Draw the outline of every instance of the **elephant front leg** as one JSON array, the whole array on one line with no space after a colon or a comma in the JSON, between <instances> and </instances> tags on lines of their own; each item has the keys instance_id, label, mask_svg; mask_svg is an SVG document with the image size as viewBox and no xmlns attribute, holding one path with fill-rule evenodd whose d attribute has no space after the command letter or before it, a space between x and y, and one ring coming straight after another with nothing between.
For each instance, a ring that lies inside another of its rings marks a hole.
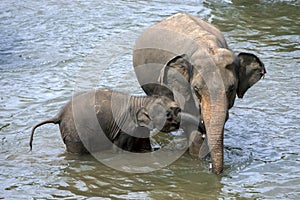
<instances>
[{"instance_id":1,"label":"elephant front leg","mask_svg":"<svg viewBox=\"0 0 300 200\"><path fill-rule=\"evenodd\" d=\"M199 151L203 143L202 136L202 135L199 131L195 130L193 131L192 131L189 137L189 153L192 158L197 159L198 159L199 153Z\"/></svg>"},{"instance_id":2,"label":"elephant front leg","mask_svg":"<svg viewBox=\"0 0 300 200\"><path fill-rule=\"evenodd\" d=\"M209 151L209 150L206 138L206 129L201 116L201 112L194 108L193 111L194 112L189 112L181 113L182 121L181 127L182 127L187 137L189 148L189 153L193 159L203 159L208 155ZM189 111L190 111L193 109L189 109Z\"/></svg>"},{"instance_id":3,"label":"elephant front leg","mask_svg":"<svg viewBox=\"0 0 300 200\"><path fill-rule=\"evenodd\" d=\"M209 152L209 150L206 138L206 134L196 130L195 130L191 132L189 139L189 153L193 159L204 159L208 156Z\"/></svg>"},{"instance_id":4,"label":"elephant front leg","mask_svg":"<svg viewBox=\"0 0 300 200\"><path fill-rule=\"evenodd\" d=\"M144 127L137 127L129 134L126 133L122 131L121 130L118 136L114 142L114 151L117 152L127 151L132 152L149 152L152 150L150 142L150 130Z\"/></svg>"},{"instance_id":5,"label":"elephant front leg","mask_svg":"<svg viewBox=\"0 0 300 200\"><path fill-rule=\"evenodd\" d=\"M184 123L183 129L188 141L188 151L190 155L193 159L198 159L199 153L199 151L202 145L203 141L201 132L198 129L197 131L197 127L192 124L186 123Z\"/></svg>"},{"instance_id":6,"label":"elephant front leg","mask_svg":"<svg viewBox=\"0 0 300 200\"><path fill-rule=\"evenodd\" d=\"M187 130L189 138L189 153L193 159L205 159L208 154L209 154L209 150L207 141L206 136L206 130L202 120L201 121L198 126L198 128L199 129L195 130L195 127L190 126Z\"/></svg>"},{"instance_id":7,"label":"elephant front leg","mask_svg":"<svg viewBox=\"0 0 300 200\"><path fill-rule=\"evenodd\" d=\"M189 153L192 158L197 159L199 154L200 146L201 148L202 142L201 133L199 131L195 130L193 131L192 131L189 137Z\"/></svg>"},{"instance_id":8,"label":"elephant front leg","mask_svg":"<svg viewBox=\"0 0 300 200\"><path fill-rule=\"evenodd\" d=\"M150 142L150 138L136 138L135 141L135 143L133 151L136 152L151 152L152 150L152 148Z\"/></svg>"}]
</instances>

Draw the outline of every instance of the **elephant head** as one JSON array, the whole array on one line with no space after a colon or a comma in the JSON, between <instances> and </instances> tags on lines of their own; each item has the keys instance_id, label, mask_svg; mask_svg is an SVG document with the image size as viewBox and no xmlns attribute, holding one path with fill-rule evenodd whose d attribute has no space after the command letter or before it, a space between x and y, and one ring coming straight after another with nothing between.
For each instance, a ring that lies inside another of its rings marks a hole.
<instances>
[{"instance_id":1,"label":"elephant head","mask_svg":"<svg viewBox=\"0 0 300 200\"><path fill-rule=\"evenodd\" d=\"M136 117L136 122L138 126L146 127L150 129L152 129L156 128L161 131L164 132L169 132L174 131L179 129L181 120L181 110L178 104L167 97L163 96L160 97L156 96L152 96L151 98L147 98L151 100L150 104L149 102L146 106L141 108L137 110L135 115Z\"/></svg>"},{"instance_id":2,"label":"elephant head","mask_svg":"<svg viewBox=\"0 0 300 200\"><path fill-rule=\"evenodd\" d=\"M212 159L212 171L217 174L223 172L223 143L224 127L225 123L228 118L228 110L233 106L236 95L242 99L247 90L263 77L266 72L263 64L258 57L249 53L240 53L237 57L230 51L224 48L225 52L217 54L213 59L210 52L206 54L202 51L196 52L190 57L184 54L176 56L169 60L162 69L159 79L160 83L166 85L172 90L184 97L186 102L193 102L198 108L205 125L209 148ZM184 109L188 112L190 105L185 104Z\"/></svg>"}]
</instances>

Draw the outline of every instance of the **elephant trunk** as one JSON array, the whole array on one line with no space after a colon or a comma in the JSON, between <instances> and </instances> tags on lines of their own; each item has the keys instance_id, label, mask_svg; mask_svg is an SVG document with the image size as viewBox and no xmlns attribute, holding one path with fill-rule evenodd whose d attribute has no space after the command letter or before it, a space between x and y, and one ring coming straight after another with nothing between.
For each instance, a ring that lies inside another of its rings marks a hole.
<instances>
[{"instance_id":1,"label":"elephant trunk","mask_svg":"<svg viewBox=\"0 0 300 200\"><path fill-rule=\"evenodd\" d=\"M218 174L222 173L223 169L223 144L224 132L224 128L226 117L228 111L227 106L227 102L223 93L217 100L206 98L202 98L201 107L201 112L205 125L209 148L212 160L212 169L211 169L213 173Z\"/></svg>"}]
</instances>

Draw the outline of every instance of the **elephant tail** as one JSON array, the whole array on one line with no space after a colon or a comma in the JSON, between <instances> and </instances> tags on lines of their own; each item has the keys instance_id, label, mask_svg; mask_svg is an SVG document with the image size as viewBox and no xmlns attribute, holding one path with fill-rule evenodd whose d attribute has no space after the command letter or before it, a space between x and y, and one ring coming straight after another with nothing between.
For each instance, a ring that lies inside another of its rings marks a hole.
<instances>
[{"instance_id":1,"label":"elephant tail","mask_svg":"<svg viewBox=\"0 0 300 200\"><path fill-rule=\"evenodd\" d=\"M60 122L60 117L58 116L54 116L56 117L50 118L35 125L32 129L30 139L29 146L30 144L30 152L32 149L32 144L34 132L36 128L45 124L51 123L55 124L59 124Z\"/></svg>"}]
</instances>

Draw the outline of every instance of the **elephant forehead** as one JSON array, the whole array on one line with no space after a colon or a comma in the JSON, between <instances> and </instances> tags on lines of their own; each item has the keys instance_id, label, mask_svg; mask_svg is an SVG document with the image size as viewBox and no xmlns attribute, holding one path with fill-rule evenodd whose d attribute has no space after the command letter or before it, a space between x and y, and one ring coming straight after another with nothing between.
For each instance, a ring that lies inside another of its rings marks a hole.
<instances>
[{"instance_id":1,"label":"elephant forehead","mask_svg":"<svg viewBox=\"0 0 300 200\"><path fill-rule=\"evenodd\" d=\"M236 57L234 53L231 50L222 48L216 48L214 49L199 49L192 55L191 60L191 61L194 66L196 70L199 69L204 68L207 70L215 71L219 69L224 68L230 65L235 61Z\"/></svg>"},{"instance_id":2,"label":"elephant forehead","mask_svg":"<svg viewBox=\"0 0 300 200\"><path fill-rule=\"evenodd\" d=\"M227 87L228 84L226 83L229 82L223 79L225 78L222 78L227 76L223 73L225 72L215 71L213 71L209 73L197 73L193 78L192 83L192 87L197 87L197 89L201 90L202 93L206 91L207 92L211 93L212 92L216 92L225 91Z\"/></svg>"}]
</instances>

